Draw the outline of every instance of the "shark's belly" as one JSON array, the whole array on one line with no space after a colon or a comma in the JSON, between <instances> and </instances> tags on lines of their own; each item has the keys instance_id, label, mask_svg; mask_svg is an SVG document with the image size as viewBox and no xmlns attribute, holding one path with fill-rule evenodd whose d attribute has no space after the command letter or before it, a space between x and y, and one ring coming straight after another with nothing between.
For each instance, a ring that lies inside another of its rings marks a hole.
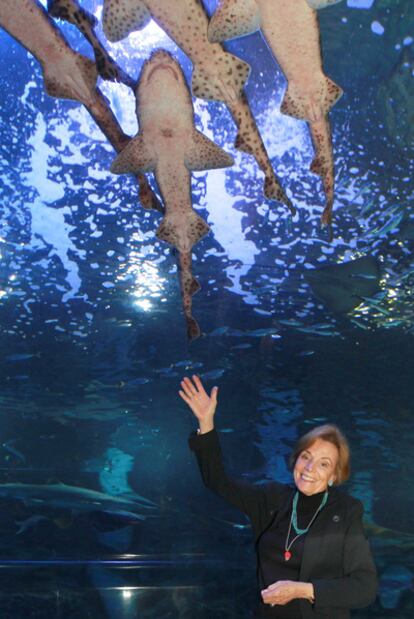
<instances>
[{"instance_id":1,"label":"shark's belly","mask_svg":"<svg viewBox=\"0 0 414 619\"><path fill-rule=\"evenodd\" d=\"M310 9L305 0L291 1L293 0L257 0L260 7L262 19L262 32L280 67L288 80L305 86L323 75L319 36L319 29L316 13Z\"/></svg>"}]
</instances>

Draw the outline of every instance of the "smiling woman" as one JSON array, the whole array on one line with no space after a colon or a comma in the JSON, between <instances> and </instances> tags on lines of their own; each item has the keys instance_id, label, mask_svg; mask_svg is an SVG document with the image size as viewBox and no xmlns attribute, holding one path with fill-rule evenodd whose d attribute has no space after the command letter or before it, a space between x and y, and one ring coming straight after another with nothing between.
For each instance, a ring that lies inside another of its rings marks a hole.
<instances>
[{"instance_id":1,"label":"smiling woman","mask_svg":"<svg viewBox=\"0 0 414 619\"><path fill-rule=\"evenodd\" d=\"M276 481L268 484L253 485L230 478L224 469L219 441L214 425L218 388L214 387L209 397L198 376L182 380L180 395L191 409L199 423L198 432L190 437L190 447L195 452L205 485L246 514L250 520L255 538L259 592L255 618L323 619L350 619L350 609L367 606L374 600L377 588L376 570L362 524L363 507L360 501L340 491L335 487L348 479L350 471L348 442L338 428L329 424L315 428L301 438L294 449L290 461L293 471L294 487Z\"/></svg>"},{"instance_id":2,"label":"smiling woman","mask_svg":"<svg viewBox=\"0 0 414 619\"><path fill-rule=\"evenodd\" d=\"M338 485L346 481L350 474L350 449L346 439L337 426L330 424L326 424L310 431L298 441L290 458L290 462L296 486L303 494L310 495L325 490L327 486Z\"/></svg>"}]
</instances>

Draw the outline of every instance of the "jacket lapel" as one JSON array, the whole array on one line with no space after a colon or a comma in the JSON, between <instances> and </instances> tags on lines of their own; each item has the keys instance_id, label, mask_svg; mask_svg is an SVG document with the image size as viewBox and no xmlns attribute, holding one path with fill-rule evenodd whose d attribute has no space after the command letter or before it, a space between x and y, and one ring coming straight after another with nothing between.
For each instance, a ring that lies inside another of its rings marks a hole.
<instances>
[{"instance_id":1,"label":"jacket lapel","mask_svg":"<svg viewBox=\"0 0 414 619\"><path fill-rule=\"evenodd\" d=\"M315 563L315 559L320 551L320 533L323 532L327 524L327 519L331 517L332 511L331 507L338 500L338 491L334 488L329 490L328 499L326 505L318 515L305 537L302 559L300 573L300 580L306 582L311 574L312 568Z\"/></svg>"}]
</instances>

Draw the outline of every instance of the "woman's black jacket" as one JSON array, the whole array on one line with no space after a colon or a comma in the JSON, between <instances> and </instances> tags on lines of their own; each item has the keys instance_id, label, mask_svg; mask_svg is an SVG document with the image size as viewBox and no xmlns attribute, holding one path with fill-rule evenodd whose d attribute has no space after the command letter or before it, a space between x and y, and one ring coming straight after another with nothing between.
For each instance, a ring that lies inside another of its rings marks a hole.
<instances>
[{"instance_id":1,"label":"woman's black jacket","mask_svg":"<svg viewBox=\"0 0 414 619\"><path fill-rule=\"evenodd\" d=\"M376 570L362 524L363 507L360 501L331 487L327 503L314 522L305 539L301 569L299 578L300 582L313 582L316 602L312 605L306 600L300 600L302 619L350 619L349 609L366 607L375 599L377 588ZM205 485L248 516L253 529L256 547L261 535L274 523L290 510L295 487L275 482L262 485L254 485L229 478L224 469L217 432L213 430L205 434L192 434L189 441L190 448L195 452ZM258 573L260 581L260 556L258 556Z\"/></svg>"}]
</instances>

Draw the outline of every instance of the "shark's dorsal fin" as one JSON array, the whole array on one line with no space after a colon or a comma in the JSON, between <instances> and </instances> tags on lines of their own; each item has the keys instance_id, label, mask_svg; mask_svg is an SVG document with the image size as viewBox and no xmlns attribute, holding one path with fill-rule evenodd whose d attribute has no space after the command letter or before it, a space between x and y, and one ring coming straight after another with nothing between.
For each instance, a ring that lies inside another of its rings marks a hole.
<instances>
[{"instance_id":1,"label":"shark's dorsal fin","mask_svg":"<svg viewBox=\"0 0 414 619\"><path fill-rule=\"evenodd\" d=\"M259 29L261 24L261 20L260 11L258 6L256 0L219 0L218 7L210 21L208 29L208 38L211 43L220 42L247 35Z\"/></svg>"},{"instance_id":2,"label":"shark's dorsal fin","mask_svg":"<svg viewBox=\"0 0 414 619\"><path fill-rule=\"evenodd\" d=\"M207 100L215 100L227 102L236 100L240 96L249 76L251 68L249 64L229 53L224 53L220 58L220 62L218 63L216 79L212 79L211 72L205 70L201 63L195 64L192 77L192 91L195 96Z\"/></svg>"},{"instance_id":3,"label":"shark's dorsal fin","mask_svg":"<svg viewBox=\"0 0 414 619\"><path fill-rule=\"evenodd\" d=\"M199 131L194 130L191 137L191 144L185 155L185 163L187 168L192 171L199 171L227 167L231 166L235 163L233 157Z\"/></svg>"},{"instance_id":4,"label":"shark's dorsal fin","mask_svg":"<svg viewBox=\"0 0 414 619\"><path fill-rule=\"evenodd\" d=\"M154 171L155 167L155 161L153 155L148 148L142 135L138 134L136 137L132 138L125 148L120 153L113 162L110 169L113 174L123 174Z\"/></svg>"},{"instance_id":5,"label":"shark's dorsal fin","mask_svg":"<svg viewBox=\"0 0 414 619\"><path fill-rule=\"evenodd\" d=\"M122 40L134 31L143 29L148 24L151 19L151 15L144 3L140 0L135 0L132 2L129 0L104 0L102 23L104 33L108 40L114 42Z\"/></svg>"}]
</instances>

